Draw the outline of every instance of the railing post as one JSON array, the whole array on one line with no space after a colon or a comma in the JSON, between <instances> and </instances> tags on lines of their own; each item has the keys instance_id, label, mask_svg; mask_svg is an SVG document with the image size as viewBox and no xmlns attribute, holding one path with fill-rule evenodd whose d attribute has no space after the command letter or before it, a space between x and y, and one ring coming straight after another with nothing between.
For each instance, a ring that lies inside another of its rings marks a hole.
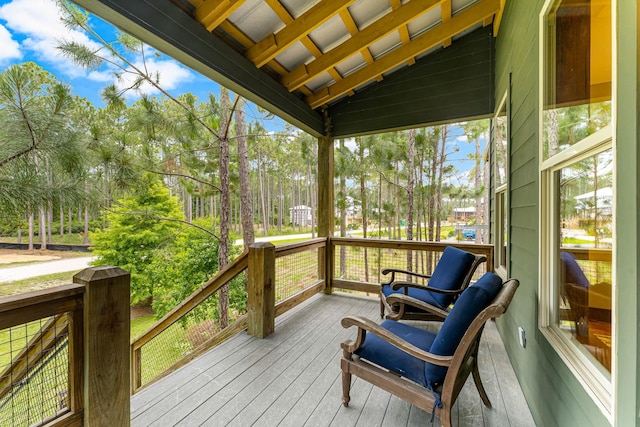
<instances>
[{"instance_id":1,"label":"railing post","mask_svg":"<svg viewBox=\"0 0 640 427\"><path fill-rule=\"evenodd\" d=\"M73 277L73 282L85 285L84 306L84 426L130 426L130 274L120 268L107 266L84 269Z\"/></svg>"},{"instance_id":2,"label":"railing post","mask_svg":"<svg viewBox=\"0 0 640 427\"><path fill-rule=\"evenodd\" d=\"M260 338L264 338L274 332L275 326L275 246L268 242L253 243L249 248L248 271L248 324L247 328L250 335Z\"/></svg>"}]
</instances>

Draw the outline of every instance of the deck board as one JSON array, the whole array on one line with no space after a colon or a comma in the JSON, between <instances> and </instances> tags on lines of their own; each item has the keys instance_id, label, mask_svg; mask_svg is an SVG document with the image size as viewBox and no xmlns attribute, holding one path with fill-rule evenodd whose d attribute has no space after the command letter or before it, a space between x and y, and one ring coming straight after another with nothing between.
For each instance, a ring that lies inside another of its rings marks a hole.
<instances>
[{"instance_id":1,"label":"deck board","mask_svg":"<svg viewBox=\"0 0 640 427\"><path fill-rule=\"evenodd\" d=\"M202 425L207 426L349 426L430 426L431 415L355 377L353 381L350 406L346 409L341 403L340 342L354 337L355 329L343 329L339 322L343 316L355 314L379 321L379 307L376 299L338 295L317 295L298 307L279 317L276 322L276 332L262 341L241 333L156 383L145 388L132 397L132 426ZM480 353L481 375L494 409L485 408L470 377L452 411L454 426L535 426L494 324L489 323L484 333ZM441 425L436 417L433 427Z\"/></svg>"}]
</instances>

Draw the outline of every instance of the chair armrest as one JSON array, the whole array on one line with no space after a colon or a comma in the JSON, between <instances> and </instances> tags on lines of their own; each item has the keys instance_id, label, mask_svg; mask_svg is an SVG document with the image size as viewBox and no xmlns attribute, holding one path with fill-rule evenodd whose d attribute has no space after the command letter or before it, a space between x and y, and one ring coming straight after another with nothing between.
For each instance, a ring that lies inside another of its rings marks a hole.
<instances>
[{"instance_id":1,"label":"chair armrest","mask_svg":"<svg viewBox=\"0 0 640 427\"><path fill-rule=\"evenodd\" d=\"M349 340L341 344L342 348L348 353L352 353L362 345L366 332L372 333L397 348L421 360L427 362L440 366L449 366L454 356L441 356L432 354L421 349L406 341L370 320L359 316L348 316L343 318L341 323L344 328L354 326L358 326L358 337L355 343Z\"/></svg>"},{"instance_id":2,"label":"chair armrest","mask_svg":"<svg viewBox=\"0 0 640 427\"><path fill-rule=\"evenodd\" d=\"M388 284L392 283L394 281L395 275L396 273L405 274L411 276L427 279L431 278L431 275L426 275L409 271L407 270L392 268L385 268L381 270L382 275L386 275L390 273L391 273L390 281L386 283Z\"/></svg>"},{"instance_id":3,"label":"chair armrest","mask_svg":"<svg viewBox=\"0 0 640 427\"><path fill-rule=\"evenodd\" d=\"M449 312L410 296L402 294L392 294L385 300L391 305L400 305L397 314L400 319L406 310L405 306L410 306L424 311L444 319L448 316ZM393 320L399 320L391 312L386 318Z\"/></svg>"},{"instance_id":4,"label":"chair armrest","mask_svg":"<svg viewBox=\"0 0 640 427\"><path fill-rule=\"evenodd\" d=\"M422 285L410 282L398 281L392 283L391 286L394 291L397 291L401 289L415 288L432 292L440 294L451 295L457 295L463 292L463 289L445 290L433 287L427 286Z\"/></svg>"}]
</instances>

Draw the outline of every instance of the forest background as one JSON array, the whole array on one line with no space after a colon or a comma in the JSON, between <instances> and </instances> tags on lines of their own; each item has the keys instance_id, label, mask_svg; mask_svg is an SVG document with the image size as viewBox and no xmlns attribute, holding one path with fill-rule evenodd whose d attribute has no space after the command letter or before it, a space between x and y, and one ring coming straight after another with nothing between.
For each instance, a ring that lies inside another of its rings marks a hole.
<instances>
[{"instance_id":1,"label":"forest background","mask_svg":"<svg viewBox=\"0 0 640 427\"><path fill-rule=\"evenodd\" d=\"M254 241L254 231L261 235L315 233L317 140L227 91L197 77L196 91L182 91L173 78L183 67L140 42L115 30L67 2L38 1L44 9L53 7L63 31L47 38L58 63L100 85L99 98L86 96L87 87L42 67L48 60L22 61L24 54L6 55L10 42L0 55L7 64L0 77L0 234L30 244L41 243L43 249L53 241L92 243L99 263L118 265L132 273L132 303L149 304L161 316L231 260L240 251L230 242L241 237L246 245ZM488 120L358 137L335 142L336 232L342 236L353 231L364 237L438 241L454 232L442 224L453 215L453 207L473 207L477 214L465 221L470 225L483 225L487 174L484 149L489 124ZM33 7L35 2L11 1L0 7L0 16L8 25L1 27L19 47L38 46L38 39L17 37L15 19L20 7ZM242 309L243 285L232 285L220 294L220 305L214 309L222 325ZM312 214L301 222L295 214L298 206L307 206ZM483 233L476 233L476 241L482 242Z\"/></svg>"}]
</instances>

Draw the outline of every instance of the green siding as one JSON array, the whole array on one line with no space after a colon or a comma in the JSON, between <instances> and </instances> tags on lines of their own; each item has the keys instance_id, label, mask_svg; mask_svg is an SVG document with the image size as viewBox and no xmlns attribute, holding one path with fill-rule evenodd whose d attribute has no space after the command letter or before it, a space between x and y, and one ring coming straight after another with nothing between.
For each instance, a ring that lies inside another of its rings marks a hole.
<instances>
[{"instance_id":1,"label":"green siding","mask_svg":"<svg viewBox=\"0 0 640 427\"><path fill-rule=\"evenodd\" d=\"M414 65L397 71L387 77L381 82L368 86L350 97L346 97L329 108L332 127L332 135L336 137L378 132L471 118L490 117L494 111L494 63L495 59L494 40L491 26L477 30L457 40L449 47L430 54L416 61Z\"/></svg>"},{"instance_id":2,"label":"green siding","mask_svg":"<svg viewBox=\"0 0 640 427\"><path fill-rule=\"evenodd\" d=\"M602 426L610 424L569 369L538 329L539 194L538 181L539 126L538 93L539 48L538 21L544 0L508 1L496 42L496 98L500 97L508 87L511 72L511 108L510 112L511 138L509 145L509 174L510 274L520 280L521 285L507 313L497 322L511 360L536 422L539 426ZM524 328L528 337L527 346L524 350L518 343L517 330L519 326Z\"/></svg>"}]
</instances>

